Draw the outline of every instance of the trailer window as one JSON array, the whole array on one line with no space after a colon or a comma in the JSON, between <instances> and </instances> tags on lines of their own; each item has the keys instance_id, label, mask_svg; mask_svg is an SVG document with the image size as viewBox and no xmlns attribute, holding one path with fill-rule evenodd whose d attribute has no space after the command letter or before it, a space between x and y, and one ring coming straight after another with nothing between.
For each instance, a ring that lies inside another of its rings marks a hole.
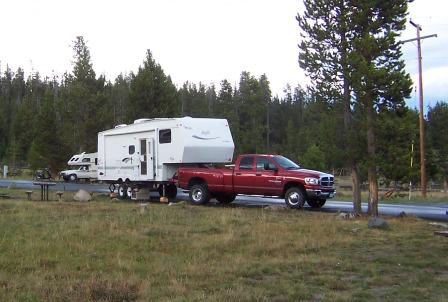
<instances>
[{"instance_id":1,"label":"trailer window","mask_svg":"<svg viewBox=\"0 0 448 302\"><path fill-rule=\"evenodd\" d=\"M254 158L252 157L243 157L240 162L239 169L242 170L252 170L253 166Z\"/></svg>"},{"instance_id":2,"label":"trailer window","mask_svg":"<svg viewBox=\"0 0 448 302\"><path fill-rule=\"evenodd\" d=\"M162 129L164 130L159 130L159 143L162 144L167 143L171 143L171 129Z\"/></svg>"},{"instance_id":3,"label":"trailer window","mask_svg":"<svg viewBox=\"0 0 448 302\"><path fill-rule=\"evenodd\" d=\"M135 153L135 146L133 145L129 145L129 149L128 147L129 151L130 156L131 155Z\"/></svg>"},{"instance_id":4,"label":"trailer window","mask_svg":"<svg viewBox=\"0 0 448 302\"><path fill-rule=\"evenodd\" d=\"M90 158L84 158L83 160L82 158L82 162L90 162Z\"/></svg>"}]
</instances>

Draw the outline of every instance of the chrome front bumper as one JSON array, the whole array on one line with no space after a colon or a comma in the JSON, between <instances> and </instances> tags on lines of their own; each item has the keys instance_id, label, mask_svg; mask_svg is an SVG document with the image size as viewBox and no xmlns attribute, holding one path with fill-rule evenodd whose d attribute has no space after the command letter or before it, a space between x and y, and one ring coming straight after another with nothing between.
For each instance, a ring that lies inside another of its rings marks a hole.
<instances>
[{"instance_id":1,"label":"chrome front bumper","mask_svg":"<svg viewBox=\"0 0 448 302\"><path fill-rule=\"evenodd\" d=\"M323 198L327 199L328 198L332 198L335 196L336 192L335 190L330 191L326 191L311 189L307 189L306 192L309 198Z\"/></svg>"}]
</instances>

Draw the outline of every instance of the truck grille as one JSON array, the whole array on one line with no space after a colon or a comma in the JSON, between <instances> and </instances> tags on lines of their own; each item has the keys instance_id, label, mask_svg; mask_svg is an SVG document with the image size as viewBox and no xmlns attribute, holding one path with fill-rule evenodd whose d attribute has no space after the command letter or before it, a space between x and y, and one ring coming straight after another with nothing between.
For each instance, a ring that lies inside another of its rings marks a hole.
<instances>
[{"instance_id":1,"label":"truck grille","mask_svg":"<svg viewBox=\"0 0 448 302\"><path fill-rule=\"evenodd\" d=\"M334 177L321 177L320 182L321 186L326 187L333 187L334 183Z\"/></svg>"}]
</instances>

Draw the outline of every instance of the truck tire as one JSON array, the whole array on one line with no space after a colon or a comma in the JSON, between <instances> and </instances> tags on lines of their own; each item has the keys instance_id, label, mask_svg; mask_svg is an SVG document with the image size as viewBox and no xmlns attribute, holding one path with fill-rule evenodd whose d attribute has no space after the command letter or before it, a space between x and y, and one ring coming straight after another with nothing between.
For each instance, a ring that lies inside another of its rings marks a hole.
<instances>
[{"instance_id":1,"label":"truck tire","mask_svg":"<svg viewBox=\"0 0 448 302\"><path fill-rule=\"evenodd\" d=\"M172 184L168 184L165 188L165 196L169 199L175 199L177 195L177 189L176 185ZM163 195L163 187L161 184L158 188L158 191L161 198Z\"/></svg>"},{"instance_id":2,"label":"truck tire","mask_svg":"<svg viewBox=\"0 0 448 302\"><path fill-rule=\"evenodd\" d=\"M220 203L224 204L228 204L234 201L236 197L236 194L222 193L220 193L216 195L216 200Z\"/></svg>"},{"instance_id":3,"label":"truck tire","mask_svg":"<svg viewBox=\"0 0 448 302\"><path fill-rule=\"evenodd\" d=\"M285 197L285 201L286 205L290 208L297 209L299 209L303 207L305 203L305 194L303 190L301 188L297 187L290 187L286 192Z\"/></svg>"},{"instance_id":4,"label":"truck tire","mask_svg":"<svg viewBox=\"0 0 448 302\"><path fill-rule=\"evenodd\" d=\"M326 202L326 200L324 199L311 199L307 200L308 205L313 208L321 208Z\"/></svg>"},{"instance_id":5,"label":"truck tire","mask_svg":"<svg viewBox=\"0 0 448 302\"><path fill-rule=\"evenodd\" d=\"M126 199L127 197L127 186L124 184L120 184L118 187L118 195L119 199Z\"/></svg>"},{"instance_id":6,"label":"truck tire","mask_svg":"<svg viewBox=\"0 0 448 302\"><path fill-rule=\"evenodd\" d=\"M203 183L199 183L191 186L189 193L189 198L192 203L197 205L204 204L208 202L210 198L210 194L208 190L207 185Z\"/></svg>"},{"instance_id":7,"label":"truck tire","mask_svg":"<svg viewBox=\"0 0 448 302\"><path fill-rule=\"evenodd\" d=\"M76 174L73 174L69 175L69 180L73 182L76 182L77 180L77 175Z\"/></svg>"}]
</instances>

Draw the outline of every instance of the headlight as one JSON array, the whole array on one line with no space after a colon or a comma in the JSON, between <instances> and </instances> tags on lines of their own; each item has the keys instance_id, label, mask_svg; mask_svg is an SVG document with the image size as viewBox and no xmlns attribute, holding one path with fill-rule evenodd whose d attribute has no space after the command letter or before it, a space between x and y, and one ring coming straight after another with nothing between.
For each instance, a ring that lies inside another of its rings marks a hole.
<instances>
[{"instance_id":1,"label":"headlight","mask_svg":"<svg viewBox=\"0 0 448 302\"><path fill-rule=\"evenodd\" d=\"M310 177L306 177L305 179L305 183L309 185L318 185L319 183L319 179Z\"/></svg>"}]
</instances>

